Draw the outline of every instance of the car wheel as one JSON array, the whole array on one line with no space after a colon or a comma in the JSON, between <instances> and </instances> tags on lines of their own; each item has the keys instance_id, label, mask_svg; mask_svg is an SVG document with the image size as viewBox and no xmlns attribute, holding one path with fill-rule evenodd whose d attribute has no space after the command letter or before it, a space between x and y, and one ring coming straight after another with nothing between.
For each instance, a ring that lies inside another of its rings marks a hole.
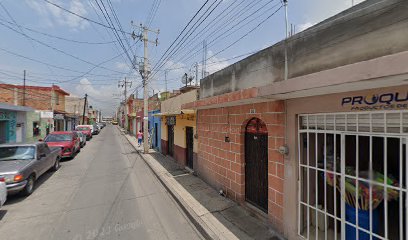
<instances>
[{"instance_id":1,"label":"car wheel","mask_svg":"<svg viewBox=\"0 0 408 240\"><path fill-rule=\"evenodd\" d=\"M60 163L60 159L61 158L57 157L54 164L52 168L52 171L57 171L60 167L61 166Z\"/></svg>"},{"instance_id":2,"label":"car wheel","mask_svg":"<svg viewBox=\"0 0 408 240\"><path fill-rule=\"evenodd\" d=\"M22 193L24 196L28 196L32 194L34 190L35 182L35 180L34 175L32 175L27 179L27 183L26 185L22 191Z\"/></svg>"}]
</instances>

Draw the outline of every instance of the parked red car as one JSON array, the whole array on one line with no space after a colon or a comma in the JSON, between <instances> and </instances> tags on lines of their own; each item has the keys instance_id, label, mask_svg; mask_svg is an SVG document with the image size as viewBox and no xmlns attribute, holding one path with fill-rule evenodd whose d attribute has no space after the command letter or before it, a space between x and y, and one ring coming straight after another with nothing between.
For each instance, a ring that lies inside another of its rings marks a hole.
<instances>
[{"instance_id":1,"label":"parked red car","mask_svg":"<svg viewBox=\"0 0 408 240\"><path fill-rule=\"evenodd\" d=\"M82 132L86 137L86 140L90 140L92 137L92 131L90 127L84 126L77 126L76 129L76 131Z\"/></svg>"},{"instance_id":2,"label":"parked red car","mask_svg":"<svg viewBox=\"0 0 408 240\"><path fill-rule=\"evenodd\" d=\"M61 147L61 157L64 158L72 158L74 157L76 153L80 151L80 140L74 132L61 131L59 132L53 132L47 136L44 140L50 148L51 147Z\"/></svg>"}]
</instances>

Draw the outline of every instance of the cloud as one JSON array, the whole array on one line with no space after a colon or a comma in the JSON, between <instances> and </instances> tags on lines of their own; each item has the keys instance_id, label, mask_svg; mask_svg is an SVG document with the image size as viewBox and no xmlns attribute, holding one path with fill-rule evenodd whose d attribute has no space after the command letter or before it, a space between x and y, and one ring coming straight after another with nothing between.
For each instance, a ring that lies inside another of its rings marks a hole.
<instances>
[{"instance_id":1,"label":"cloud","mask_svg":"<svg viewBox=\"0 0 408 240\"><path fill-rule=\"evenodd\" d=\"M224 58L212 57L213 56L213 52L212 51L208 51L209 60L207 62L207 66L206 71L210 73L211 74L225 68L231 64Z\"/></svg>"},{"instance_id":2,"label":"cloud","mask_svg":"<svg viewBox=\"0 0 408 240\"><path fill-rule=\"evenodd\" d=\"M302 31L320 22L341 12L351 7L352 7L352 0L339 0L335 1L319 0L310 1L298 0L293 0L292 5L296 4L297 8L302 9L303 17L302 15L303 21L298 22L296 28L296 32ZM356 5L366 0L354 0L354 4Z\"/></svg>"},{"instance_id":3,"label":"cloud","mask_svg":"<svg viewBox=\"0 0 408 240\"><path fill-rule=\"evenodd\" d=\"M119 62L117 62L116 61L115 66L118 70L122 70L125 71L129 70L129 67L127 63Z\"/></svg>"},{"instance_id":4,"label":"cloud","mask_svg":"<svg viewBox=\"0 0 408 240\"><path fill-rule=\"evenodd\" d=\"M102 112L108 114L114 111L119 102L119 99L115 99L113 95L118 93L118 89L116 85L105 85L97 86L88 79L83 77L80 82L75 88L72 95L83 96L88 93L89 97L89 105L95 108L102 110Z\"/></svg>"},{"instance_id":5,"label":"cloud","mask_svg":"<svg viewBox=\"0 0 408 240\"><path fill-rule=\"evenodd\" d=\"M299 25L297 31L300 32L305 30L313 26L314 25L316 24L310 22L306 22L304 23Z\"/></svg>"},{"instance_id":6,"label":"cloud","mask_svg":"<svg viewBox=\"0 0 408 240\"><path fill-rule=\"evenodd\" d=\"M38 0L25 0L26 4L36 12L41 18L45 25L50 27L61 26L68 27L72 30L83 30L89 26L89 22L72 14L68 13L57 7L42 1ZM79 15L84 17L88 15L88 12L84 4L79 0L70 0L69 2L65 1L53 0L54 3Z\"/></svg>"}]
</instances>

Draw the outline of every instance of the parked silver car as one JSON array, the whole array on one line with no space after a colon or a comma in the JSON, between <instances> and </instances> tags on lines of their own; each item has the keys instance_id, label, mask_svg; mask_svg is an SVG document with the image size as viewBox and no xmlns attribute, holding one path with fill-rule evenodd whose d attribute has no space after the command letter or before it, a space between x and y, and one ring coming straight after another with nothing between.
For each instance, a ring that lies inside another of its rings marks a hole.
<instances>
[{"instance_id":1,"label":"parked silver car","mask_svg":"<svg viewBox=\"0 0 408 240\"><path fill-rule=\"evenodd\" d=\"M31 144L0 144L0 178L2 178L6 185L8 194L12 194L20 192L25 195L29 195L34 191L35 181L48 170L51 169L55 171L59 169L60 165L60 158L61 148L57 147L53 148L49 148L46 143L42 142Z\"/></svg>"},{"instance_id":2,"label":"parked silver car","mask_svg":"<svg viewBox=\"0 0 408 240\"><path fill-rule=\"evenodd\" d=\"M77 136L80 140L80 146L81 148L85 146L87 141L86 135L85 135L81 132L77 131L73 131L77 134Z\"/></svg>"}]
</instances>

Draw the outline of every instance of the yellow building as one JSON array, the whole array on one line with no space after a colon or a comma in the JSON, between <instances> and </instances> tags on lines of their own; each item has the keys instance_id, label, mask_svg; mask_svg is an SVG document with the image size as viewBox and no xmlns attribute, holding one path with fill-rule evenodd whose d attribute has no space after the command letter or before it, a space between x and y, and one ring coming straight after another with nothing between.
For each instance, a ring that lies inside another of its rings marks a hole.
<instances>
[{"instance_id":1,"label":"yellow building","mask_svg":"<svg viewBox=\"0 0 408 240\"><path fill-rule=\"evenodd\" d=\"M185 166L193 170L196 159L198 146L196 136L197 129L196 128L196 114L195 110L187 109L182 109L182 105L186 103L192 102L197 100L198 92L198 88L189 86L181 89L181 93L166 100L161 102L161 113L155 115L157 116L161 116L161 150L163 154L173 157L180 165Z\"/></svg>"}]
</instances>

